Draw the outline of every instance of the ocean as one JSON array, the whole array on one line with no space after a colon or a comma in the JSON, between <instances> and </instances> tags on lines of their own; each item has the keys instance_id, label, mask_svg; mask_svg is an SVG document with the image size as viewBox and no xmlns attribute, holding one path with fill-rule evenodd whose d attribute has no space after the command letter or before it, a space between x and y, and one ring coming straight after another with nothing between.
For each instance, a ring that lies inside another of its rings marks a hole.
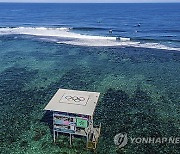
<instances>
[{"instance_id":1,"label":"ocean","mask_svg":"<svg viewBox=\"0 0 180 154\"><path fill-rule=\"evenodd\" d=\"M114 142L114 136L119 133L127 133L128 137L153 137L157 138L180 137L180 131L180 42L180 3L134 4L79 4L5 3L0 3L0 114L0 153L5 154L26 154L85 153L93 153L85 148L86 139L77 137L73 139L73 145L69 147L69 140L68 136L64 135L59 136L57 142L53 144L52 127L52 113L45 113L44 108L58 89L62 88L80 90L96 91L102 93L95 112L94 119L95 124L102 124L101 134L96 151L98 153L122 153L135 154L144 153L148 154L165 153L178 154L180 150L179 144L168 143L164 144L159 143L153 144L144 143L142 144L134 144L129 142L124 148L119 148Z\"/></svg>"}]
</instances>

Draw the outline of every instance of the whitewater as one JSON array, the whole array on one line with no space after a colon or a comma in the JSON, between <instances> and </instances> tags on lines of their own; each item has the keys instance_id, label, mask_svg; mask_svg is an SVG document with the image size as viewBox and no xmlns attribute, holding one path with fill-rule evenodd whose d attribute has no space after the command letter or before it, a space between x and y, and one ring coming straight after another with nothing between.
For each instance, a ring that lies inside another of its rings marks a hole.
<instances>
[{"instance_id":1,"label":"whitewater","mask_svg":"<svg viewBox=\"0 0 180 154\"><path fill-rule=\"evenodd\" d=\"M118 46L131 47L150 48L160 49L169 50L173 50L180 51L180 48L176 48L167 46L159 43L154 42L146 42L146 43L138 41L132 41L131 38L123 37L116 37L102 36L88 35L82 34L75 32L73 32L73 28L62 27L58 28L46 27L1 27L0 30L0 35L27 35L38 36L39 39L42 39L48 41L52 41L57 43L61 43L73 45L86 46Z\"/></svg>"}]
</instances>

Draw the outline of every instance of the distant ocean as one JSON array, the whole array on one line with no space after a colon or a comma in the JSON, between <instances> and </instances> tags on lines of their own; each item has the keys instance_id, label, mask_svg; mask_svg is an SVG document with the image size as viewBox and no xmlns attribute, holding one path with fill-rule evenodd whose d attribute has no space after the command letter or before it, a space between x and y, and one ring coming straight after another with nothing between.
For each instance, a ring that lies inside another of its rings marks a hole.
<instances>
[{"instance_id":1,"label":"distant ocean","mask_svg":"<svg viewBox=\"0 0 180 154\"><path fill-rule=\"evenodd\" d=\"M0 35L7 34L24 34L45 36L52 40L52 36L59 36L53 41L61 40L60 42L71 44L75 44L82 45L85 38L88 38L86 45L94 45L94 42L89 40L94 40L94 37L87 37L90 36L99 36L100 40L97 45L110 45L110 46L119 44L121 45L160 48L166 49L177 48L180 50L180 16L179 12L180 8L180 3L170 4L22 4L0 3ZM129 38L131 42L122 43L111 41L116 38L116 37ZM107 40L111 40L110 42L102 41L104 35ZM78 39L80 40L67 41L66 38L73 39ZM108 32L112 29L112 34ZM83 33L83 36L78 35Z\"/></svg>"},{"instance_id":2,"label":"distant ocean","mask_svg":"<svg viewBox=\"0 0 180 154\"><path fill-rule=\"evenodd\" d=\"M56 143L53 143L52 130L52 113L43 110L58 89L59 88L101 92L100 98L94 114L94 124L102 124L101 132L96 151L99 154L116 154L120 153L133 154L179 154L180 148L179 144L166 143L142 144L130 143L130 137L134 138L139 137L152 137L159 138L180 137L180 34L180 3L158 4L46 4L0 3L0 121L0 153L7 154L91 154L91 150L86 150L86 138L74 137L72 147L69 146L69 137L65 135L59 135ZM127 133L128 143L123 148L119 148L114 142L114 136L120 133Z\"/></svg>"}]
</instances>

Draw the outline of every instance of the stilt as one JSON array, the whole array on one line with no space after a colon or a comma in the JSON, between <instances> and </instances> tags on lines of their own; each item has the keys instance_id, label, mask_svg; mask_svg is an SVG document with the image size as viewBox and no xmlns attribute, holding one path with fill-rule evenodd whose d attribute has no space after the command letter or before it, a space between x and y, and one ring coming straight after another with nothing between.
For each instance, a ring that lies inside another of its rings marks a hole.
<instances>
[{"instance_id":1,"label":"stilt","mask_svg":"<svg viewBox=\"0 0 180 154\"><path fill-rule=\"evenodd\" d=\"M53 131L54 143L55 141L55 134L56 136L55 132L56 131Z\"/></svg>"},{"instance_id":2,"label":"stilt","mask_svg":"<svg viewBox=\"0 0 180 154\"><path fill-rule=\"evenodd\" d=\"M70 134L70 147L72 144L72 134Z\"/></svg>"},{"instance_id":3,"label":"stilt","mask_svg":"<svg viewBox=\"0 0 180 154\"><path fill-rule=\"evenodd\" d=\"M88 132L87 134L86 138L87 136L87 141L86 146L88 149Z\"/></svg>"}]
</instances>

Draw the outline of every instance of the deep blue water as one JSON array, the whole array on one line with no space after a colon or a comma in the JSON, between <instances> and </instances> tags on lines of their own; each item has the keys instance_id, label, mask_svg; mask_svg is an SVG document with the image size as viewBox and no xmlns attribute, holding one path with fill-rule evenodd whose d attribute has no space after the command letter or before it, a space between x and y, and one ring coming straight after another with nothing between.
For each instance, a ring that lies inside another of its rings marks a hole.
<instances>
[{"instance_id":1,"label":"deep blue water","mask_svg":"<svg viewBox=\"0 0 180 154\"><path fill-rule=\"evenodd\" d=\"M174 46L179 47L180 37L180 3L156 4L26 4L0 3L0 27L12 27L25 26L29 27L34 26L43 27L41 26L50 27L74 27L73 31L80 33L94 35L103 35L107 36L110 35L115 36L128 37L134 40L138 40L150 42L161 42L170 46ZM111 28L113 30L113 34L109 34L108 32Z\"/></svg>"}]
</instances>

